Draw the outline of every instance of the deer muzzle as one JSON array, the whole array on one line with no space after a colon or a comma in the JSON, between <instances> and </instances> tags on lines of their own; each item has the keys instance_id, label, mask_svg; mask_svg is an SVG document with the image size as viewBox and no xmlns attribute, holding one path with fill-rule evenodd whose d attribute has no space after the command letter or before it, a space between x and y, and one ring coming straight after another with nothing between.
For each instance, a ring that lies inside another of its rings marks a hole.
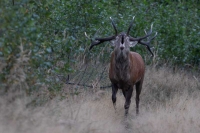
<instances>
[{"instance_id":1,"label":"deer muzzle","mask_svg":"<svg viewBox=\"0 0 200 133\"><path fill-rule=\"evenodd\" d=\"M123 50L125 46L123 42L123 45L121 42L120 45L120 49Z\"/></svg>"}]
</instances>

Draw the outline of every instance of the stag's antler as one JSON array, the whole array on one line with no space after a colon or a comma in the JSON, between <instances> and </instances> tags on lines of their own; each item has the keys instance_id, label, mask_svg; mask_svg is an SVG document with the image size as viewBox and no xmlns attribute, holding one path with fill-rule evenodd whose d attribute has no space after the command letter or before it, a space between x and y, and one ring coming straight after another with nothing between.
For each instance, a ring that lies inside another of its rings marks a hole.
<instances>
[{"instance_id":1,"label":"stag's antler","mask_svg":"<svg viewBox=\"0 0 200 133\"><path fill-rule=\"evenodd\" d=\"M117 29L112 18L110 16L110 19L112 23L112 25L115 31L115 36L117 36L118 32L117 33Z\"/></svg>"},{"instance_id":2,"label":"stag's antler","mask_svg":"<svg viewBox=\"0 0 200 133\"><path fill-rule=\"evenodd\" d=\"M134 38L130 36L130 41L139 41L137 42L143 45L145 45L152 55L153 57L154 55L150 48L150 43L157 35L157 31L154 36L147 41L147 42L141 40L148 38L150 35L151 37L152 32L153 24L151 24L151 28L149 32L147 34L146 30L145 33L146 35L142 37ZM128 34L132 25L132 23L131 23L128 30L127 34ZM134 17L133 18L134 20Z\"/></svg>"},{"instance_id":3,"label":"stag's antler","mask_svg":"<svg viewBox=\"0 0 200 133\"><path fill-rule=\"evenodd\" d=\"M92 41L91 45L89 49L90 50L95 46L107 41L109 41L115 39L116 36L109 36L111 37L103 38L95 38L96 41Z\"/></svg>"},{"instance_id":4,"label":"stag's antler","mask_svg":"<svg viewBox=\"0 0 200 133\"><path fill-rule=\"evenodd\" d=\"M150 44L153 39L157 36L157 31L154 36L150 38L147 42L145 42L141 40L137 43L139 43L143 45L145 45L152 55L153 57L154 55L152 51L151 52ZM145 30L145 34L148 35L146 32Z\"/></svg>"},{"instance_id":5,"label":"stag's antler","mask_svg":"<svg viewBox=\"0 0 200 133\"><path fill-rule=\"evenodd\" d=\"M127 32L127 35L129 35L130 30L133 24L135 16L134 15L133 19L130 24Z\"/></svg>"}]
</instances>

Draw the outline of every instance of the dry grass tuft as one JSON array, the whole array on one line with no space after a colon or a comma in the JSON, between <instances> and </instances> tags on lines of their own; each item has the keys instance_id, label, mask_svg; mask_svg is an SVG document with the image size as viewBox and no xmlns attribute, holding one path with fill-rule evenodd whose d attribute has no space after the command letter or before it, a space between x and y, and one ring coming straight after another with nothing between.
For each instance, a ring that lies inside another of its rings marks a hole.
<instances>
[{"instance_id":1,"label":"dry grass tuft","mask_svg":"<svg viewBox=\"0 0 200 133\"><path fill-rule=\"evenodd\" d=\"M135 97L135 91L133 94L132 103L130 109L130 113L128 119L124 118L124 107L123 109L124 99L121 93L117 93L117 112L114 111L111 99L111 89L103 91L101 90L93 92L82 91L79 95L69 95L67 99L61 100L59 98L55 98L44 105L39 107L26 107L31 98L23 98L16 100L12 103L8 104L5 97L0 97L0 133L75 133L127 133L131 132L146 133L153 133L157 132L166 133L196 133L200 132L200 91L200 85L198 79L189 74L186 72L180 72L174 73L170 70L166 68L155 69L149 67L146 71L144 85L141 96L140 115L136 116L134 97ZM64 89L71 91L69 87Z\"/></svg>"}]
</instances>

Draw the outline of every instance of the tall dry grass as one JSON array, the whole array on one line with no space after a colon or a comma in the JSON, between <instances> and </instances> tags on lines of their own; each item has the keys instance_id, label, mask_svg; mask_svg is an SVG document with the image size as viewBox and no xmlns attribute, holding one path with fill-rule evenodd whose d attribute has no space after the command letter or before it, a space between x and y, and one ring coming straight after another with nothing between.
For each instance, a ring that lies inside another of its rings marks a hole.
<instances>
[{"instance_id":1,"label":"tall dry grass","mask_svg":"<svg viewBox=\"0 0 200 133\"><path fill-rule=\"evenodd\" d=\"M65 96L68 98L61 100L59 96L48 102L42 106L35 107L31 106L27 107L27 103L31 102L31 98L20 98L11 103L7 102L6 97L0 97L0 133L127 133L131 132L140 133L153 133L157 132L164 133L200 133L200 86L199 79L191 74L184 71L180 71L175 73L170 69L164 67L157 69L151 67L147 67L143 89L141 94L140 109L140 115L136 117L135 104L135 93L134 91L128 118L124 118L124 98L120 91L117 95L117 112L114 111L111 99L111 89L105 90L100 90L96 87L94 92L83 90L77 95L69 93L74 91L73 90L72 86L65 86L62 92L66 91Z\"/></svg>"}]
</instances>

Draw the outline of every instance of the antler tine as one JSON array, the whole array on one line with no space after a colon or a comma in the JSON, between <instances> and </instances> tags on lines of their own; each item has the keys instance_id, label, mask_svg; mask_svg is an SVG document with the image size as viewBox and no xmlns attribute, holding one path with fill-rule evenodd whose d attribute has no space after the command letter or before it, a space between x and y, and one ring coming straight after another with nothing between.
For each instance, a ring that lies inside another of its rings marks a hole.
<instances>
[{"instance_id":1,"label":"antler tine","mask_svg":"<svg viewBox=\"0 0 200 133\"><path fill-rule=\"evenodd\" d=\"M130 40L133 41L138 41L138 42L150 36L152 33L153 24L151 24L151 26L150 30L145 36L137 38L130 37Z\"/></svg>"},{"instance_id":2,"label":"antler tine","mask_svg":"<svg viewBox=\"0 0 200 133\"><path fill-rule=\"evenodd\" d=\"M133 24L135 16L134 16L129 26L127 33L128 36L129 34L130 30Z\"/></svg>"},{"instance_id":3,"label":"antler tine","mask_svg":"<svg viewBox=\"0 0 200 133\"><path fill-rule=\"evenodd\" d=\"M153 27L153 23L152 22L150 32L152 32Z\"/></svg>"},{"instance_id":4,"label":"antler tine","mask_svg":"<svg viewBox=\"0 0 200 133\"><path fill-rule=\"evenodd\" d=\"M146 30L144 30L145 34L147 34Z\"/></svg>"},{"instance_id":5,"label":"antler tine","mask_svg":"<svg viewBox=\"0 0 200 133\"><path fill-rule=\"evenodd\" d=\"M157 35L157 31L155 34L151 39L152 41Z\"/></svg>"},{"instance_id":6,"label":"antler tine","mask_svg":"<svg viewBox=\"0 0 200 133\"><path fill-rule=\"evenodd\" d=\"M149 32L147 34L147 31L145 29L144 31L147 37L148 34L149 36L147 38L152 34L153 23L152 25L151 23L151 28ZM157 35L157 31L154 36L154 37L151 38L152 41Z\"/></svg>"},{"instance_id":7,"label":"antler tine","mask_svg":"<svg viewBox=\"0 0 200 133\"><path fill-rule=\"evenodd\" d=\"M117 29L111 16L110 19L112 23L112 25L115 31L115 35L117 36L118 32L117 33Z\"/></svg>"}]
</instances>

